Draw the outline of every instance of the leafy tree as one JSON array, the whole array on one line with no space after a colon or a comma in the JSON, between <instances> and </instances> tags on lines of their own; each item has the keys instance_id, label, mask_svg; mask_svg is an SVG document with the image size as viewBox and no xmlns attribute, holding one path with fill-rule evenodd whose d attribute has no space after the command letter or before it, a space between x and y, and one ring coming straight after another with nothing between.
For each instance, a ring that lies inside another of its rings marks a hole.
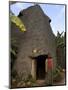
<instances>
[{"instance_id":1,"label":"leafy tree","mask_svg":"<svg viewBox=\"0 0 68 90\"><path fill-rule=\"evenodd\" d=\"M17 55L17 48L16 41L14 37L12 37L11 40L11 45L10 49L11 55L11 68L12 68L16 59ZM10 14L10 22L14 23L19 29L21 31L23 31L21 33L26 31L26 29L23 22L20 20L20 18L12 14Z\"/></svg>"},{"instance_id":2,"label":"leafy tree","mask_svg":"<svg viewBox=\"0 0 68 90\"><path fill-rule=\"evenodd\" d=\"M18 27L20 31L25 32L26 30L26 29L23 22L20 20L20 18L14 15L10 15L10 21L12 22ZM11 39L11 44L14 44L12 43L17 41L12 38ZM11 48L11 52L15 55L15 51Z\"/></svg>"},{"instance_id":3,"label":"leafy tree","mask_svg":"<svg viewBox=\"0 0 68 90\"><path fill-rule=\"evenodd\" d=\"M57 47L64 45L64 36L62 36L63 32L61 33L58 32L60 31L57 32L56 41Z\"/></svg>"},{"instance_id":4,"label":"leafy tree","mask_svg":"<svg viewBox=\"0 0 68 90\"><path fill-rule=\"evenodd\" d=\"M56 65L59 65L63 68L65 68L65 32L64 35L63 34L62 36L63 32L61 33L60 34L58 30L56 38L56 42L57 48L56 47L57 57L57 62L58 64Z\"/></svg>"}]
</instances>

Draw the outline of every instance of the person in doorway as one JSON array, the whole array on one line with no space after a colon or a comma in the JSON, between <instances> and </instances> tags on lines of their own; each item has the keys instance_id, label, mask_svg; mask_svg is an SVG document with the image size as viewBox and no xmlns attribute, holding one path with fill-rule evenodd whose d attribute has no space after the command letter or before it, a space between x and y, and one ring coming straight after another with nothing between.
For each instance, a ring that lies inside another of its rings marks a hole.
<instances>
[{"instance_id":1,"label":"person in doorway","mask_svg":"<svg viewBox=\"0 0 68 90\"><path fill-rule=\"evenodd\" d=\"M53 85L53 60L49 52L48 54L48 58L46 60L46 84L50 86Z\"/></svg>"}]
</instances>

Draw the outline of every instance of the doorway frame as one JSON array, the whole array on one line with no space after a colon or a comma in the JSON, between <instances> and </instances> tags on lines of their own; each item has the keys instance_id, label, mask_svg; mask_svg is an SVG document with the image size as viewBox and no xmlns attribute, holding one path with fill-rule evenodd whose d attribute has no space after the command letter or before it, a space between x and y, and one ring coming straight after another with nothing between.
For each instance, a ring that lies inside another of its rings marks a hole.
<instances>
[{"instance_id":1,"label":"doorway frame","mask_svg":"<svg viewBox=\"0 0 68 90\"><path fill-rule=\"evenodd\" d=\"M31 74L34 79L37 80L36 69L37 71L37 61L33 59L32 62ZM46 72L46 59L45 61L45 74Z\"/></svg>"}]
</instances>

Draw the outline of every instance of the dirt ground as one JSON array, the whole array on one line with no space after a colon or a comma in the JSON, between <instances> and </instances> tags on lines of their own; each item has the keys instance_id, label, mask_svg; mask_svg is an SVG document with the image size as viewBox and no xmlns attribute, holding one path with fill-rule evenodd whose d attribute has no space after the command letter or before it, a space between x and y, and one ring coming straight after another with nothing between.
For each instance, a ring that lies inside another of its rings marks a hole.
<instances>
[{"instance_id":1,"label":"dirt ground","mask_svg":"<svg viewBox=\"0 0 68 90\"><path fill-rule=\"evenodd\" d=\"M53 82L53 85L51 86L56 85L65 85L65 74L66 73L62 72L62 79L58 82ZM37 86L48 86L45 84L45 80L37 80L36 83Z\"/></svg>"},{"instance_id":2,"label":"dirt ground","mask_svg":"<svg viewBox=\"0 0 68 90\"><path fill-rule=\"evenodd\" d=\"M54 85L65 85L66 82L65 77L66 79L65 75L66 77L65 72L62 72L62 80L58 82L55 82Z\"/></svg>"}]
</instances>

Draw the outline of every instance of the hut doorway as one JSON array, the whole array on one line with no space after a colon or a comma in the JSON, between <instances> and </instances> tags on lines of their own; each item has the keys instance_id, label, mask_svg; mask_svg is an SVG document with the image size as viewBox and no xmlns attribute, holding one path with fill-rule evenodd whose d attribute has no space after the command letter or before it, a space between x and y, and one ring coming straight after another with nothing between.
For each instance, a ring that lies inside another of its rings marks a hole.
<instances>
[{"instance_id":1,"label":"hut doorway","mask_svg":"<svg viewBox=\"0 0 68 90\"><path fill-rule=\"evenodd\" d=\"M32 68L31 73L33 77L37 80L39 80L37 79L41 80L45 79L46 73L46 61L47 55L38 55L40 56L32 57L30 58L33 59L32 62Z\"/></svg>"},{"instance_id":2,"label":"hut doorway","mask_svg":"<svg viewBox=\"0 0 68 90\"><path fill-rule=\"evenodd\" d=\"M44 79L45 77L45 60L38 59L36 62L37 62L36 73L36 79Z\"/></svg>"},{"instance_id":3,"label":"hut doorway","mask_svg":"<svg viewBox=\"0 0 68 90\"><path fill-rule=\"evenodd\" d=\"M40 55L37 57L36 64L36 79L45 79L46 71L46 66L45 62L47 57L47 55Z\"/></svg>"}]
</instances>

